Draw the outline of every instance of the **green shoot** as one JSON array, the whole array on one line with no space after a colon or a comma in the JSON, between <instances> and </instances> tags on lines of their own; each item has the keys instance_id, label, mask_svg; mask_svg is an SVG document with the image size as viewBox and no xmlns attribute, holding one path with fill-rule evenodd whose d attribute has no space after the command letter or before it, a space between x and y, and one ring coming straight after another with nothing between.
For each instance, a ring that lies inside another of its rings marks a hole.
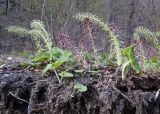
<instances>
[{"instance_id":1,"label":"green shoot","mask_svg":"<svg viewBox=\"0 0 160 114\"><path fill-rule=\"evenodd\" d=\"M126 48L124 48L122 52L123 52L124 60L124 62L122 66L122 79L124 80L125 79L127 74L129 71L127 71L131 68L137 72L135 73L141 74L142 73L142 69L137 60L135 55L134 48L136 46L132 45Z\"/></svg>"}]
</instances>

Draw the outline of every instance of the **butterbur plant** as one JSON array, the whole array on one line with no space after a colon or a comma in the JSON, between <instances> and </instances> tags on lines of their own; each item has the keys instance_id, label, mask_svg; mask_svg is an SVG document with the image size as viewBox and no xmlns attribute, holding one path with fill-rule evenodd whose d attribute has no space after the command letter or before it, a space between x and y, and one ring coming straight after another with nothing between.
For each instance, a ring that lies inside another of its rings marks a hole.
<instances>
[{"instance_id":1,"label":"butterbur plant","mask_svg":"<svg viewBox=\"0 0 160 114\"><path fill-rule=\"evenodd\" d=\"M126 74L128 73L130 68L134 69L137 73L141 74L141 68L136 58L134 50L134 46L126 47L128 48L123 49L123 53L122 54L122 49L120 47L120 42L116 34L110 26L109 28L109 25L104 23L102 20L103 19L100 19L95 15L88 13L79 13L75 15L75 17L77 20L84 21L87 19L88 20L94 24L95 24L108 34L109 38L110 38L111 44L113 47L113 52L111 52L116 54L116 59L118 67L117 69L121 68L122 66L122 79L124 80L126 78Z\"/></svg>"},{"instance_id":2,"label":"butterbur plant","mask_svg":"<svg viewBox=\"0 0 160 114\"><path fill-rule=\"evenodd\" d=\"M97 49L95 43L92 33L93 29L93 25L91 21L87 18L84 20L84 27L85 31L84 29L85 33L86 34L87 34L90 41L91 39L91 47L93 51L93 55L95 60L95 65L98 70L99 66L99 63L100 65L97 53Z\"/></svg>"},{"instance_id":3,"label":"butterbur plant","mask_svg":"<svg viewBox=\"0 0 160 114\"><path fill-rule=\"evenodd\" d=\"M12 26L8 27L7 30L12 33L22 36L30 36L36 41L37 49L38 50L36 54L33 58L30 63L27 64L30 66L36 66L34 67L41 66L43 63L43 67L45 64L45 67L43 71L42 72L43 77L49 70L53 70L55 73L57 77L59 82L60 82L60 79L58 75L56 70L66 63L71 61L73 60L72 57L73 57L71 52L64 50L61 49L56 47L53 48L53 44L51 38L51 37L47 31L46 32L45 26L42 21L37 20L33 20L30 25L30 27L31 29L24 28L26 27ZM42 40L45 44L45 46L43 49L40 43Z\"/></svg>"},{"instance_id":4,"label":"butterbur plant","mask_svg":"<svg viewBox=\"0 0 160 114\"><path fill-rule=\"evenodd\" d=\"M61 34L59 40L60 40L60 44L62 48L72 51L76 56L77 58L77 60L79 64L82 63L83 68L87 68L85 69L89 68L87 67L88 65L86 61L83 53L81 49L83 49L78 47L74 44L76 43L71 39L71 37L65 34Z\"/></svg>"},{"instance_id":5,"label":"butterbur plant","mask_svg":"<svg viewBox=\"0 0 160 114\"><path fill-rule=\"evenodd\" d=\"M45 48L50 52L51 52L52 46L53 45L50 37L49 33L46 31L45 26L43 22L38 20L33 20L30 25L30 28L32 29L28 29L24 27L16 26L11 26L6 29L11 33L15 33L13 34L19 35L23 37L24 36L30 36L34 39L36 43L35 43L37 46L37 50L42 50L40 43L42 40L45 44Z\"/></svg>"},{"instance_id":6,"label":"butterbur plant","mask_svg":"<svg viewBox=\"0 0 160 114\"><path fill-rule=\"evenodd\" d=\"M75 59L71 52L69 51L72 51L76 56L76 58L78 62L78 64L82 64L83 68L87 69L88 70L92 70L90 69L95 65L97 70L100 66L100 61L102 61L102 58L100 59L96 46L94 39L93 33L94 27L93 29L94 24L101 28L101 29L107 33L110 39L111 45L114 48L111 50L112 55L115 55L116 61L116 66L118 66L117 69L122 69L122 77L123 81L126 77L126 76L130 69L134 69L140 75L142 71L140 66L136 58L134 50L134 45L123 49L122 50L121 45L115 30L96 16L92 14L88 13L79 13L74 16L76 20L82 21L84 24L84 31L87 36L87 37L91 42L91 48L93 51L92 55L90 57L88 52L84 49L83 44L84 42L82 41L80 46L76 46L74 41L73 41L71 37L65 34L61 34L59 38L60 42L60 44L63 49L57 47L53 47L53 45L50 34L46 31L45 26L42 21L34 20L32 21L30 25L30 29L24 28L26 27L12 26L8 27L7 30L12 33L22 36L30 36L34 39L37 46L37 52L33 58L28 64L28 66L31 66L37 68L43 68L42 72L42 76L45 76L48 71L54 71L55 74L59 82L60 83L62 78L64 78L65 78L73 77L73 73L67 72L69 66L65 67L65 65L70 65L73 61L75 64ZM87 90L85 86L81 85L75 85L75 87L74 88L79 90L80 91L85 91ZM87 52L88 54L88 55L84 54ZM92 63L94 63L94 64L92 67ZM44 45L42 45L42 41ZM59 76L61 76L61 79Z\"/></svg>"},{"instance_id":7,"label":"butterbur plant","mask_svg":"<svg viewBox=\"0 0 160 114\"><path fill-rule=\"evenodd\" d=\"M116 56L116 57L118 68L116 69L120 69L119 68L122 64L122 54L120 46L120 42L117 36L107 24L102 21L102 19L101 19L95 15L88 13L79 13L74 16L75 18L76 19L82 21L86 20L87 19L91 22L99 27L108 34L109 38L110 38L111 44L113 47L113 51L112 54L113 52Z\"/></svg>"},{"instance_id":8,"label":"butterbur plant","mask_svg":"<svg viewBox=\"0 0 160 114\"><path fill-rule=\"evenodd\" d=\"M120 66L122 63L122 53L120 47L120 43L116 34L111 30L109 26L102 21L102 19L98 19L100 18L95 15L88 13L79 13L74 16L75 18L76 19L82 21L86 20L87 19L94 24L95 24L99 27L104 31L107 32L110 38L111 42L114 47L115 55L116 53L117 64Z\"/></svg>"},{"instance_id":9,"label":"butterbur plant","mask_svg":"<svg viewBox=\"0 0 160 114\"><path fill-rule=\"evenodd\" d=\"M156 59L155 59L158 55L160 51L160 40L159 42L160 33L159 31L155 32L153 32L148 29L144 27L139 27L137 28L136 28L134 33L133 36L134 38L137 42L137 48L139 48L139 53L137 55L139 56L140 62L144 71L148 72L152 71L157 72L157 68L159 68L159 64L158 61L155 62Z\"/></svg>"}]
</instances>

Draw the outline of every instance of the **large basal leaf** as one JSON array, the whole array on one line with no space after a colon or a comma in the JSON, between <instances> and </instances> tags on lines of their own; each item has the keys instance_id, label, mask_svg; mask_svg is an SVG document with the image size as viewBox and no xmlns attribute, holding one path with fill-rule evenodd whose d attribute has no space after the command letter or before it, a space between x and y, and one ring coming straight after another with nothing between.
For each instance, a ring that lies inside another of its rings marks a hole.
<instances>
[{"instance_id":1,"label":"large basal leaf","mask_svg":"<svg viewBox=\"0 0 160 114\"><path fill-rule=\"evenodd\" d=\"M72 55L72 53L68 51L64 51L63 56L62 54L58 60L59 60L62 61L60 60L65 61L69 61L69 60Z\"/></svg>"},{"instance_id":2,"label":"large basal leaf","mask_svg":"<svg viewBox=\"0 0 160 114\"><path fill-rule=\"evenodd\" d=\"M53 47L55 48L52 48L52 54L53 60L58 60L63 54L64 53L63 50L57 47Z\"/></svg>"},{"instance_id":3,"label":"large basal leaf","mask_svg":"<svg viewBox=\"0 0 160 114\"><path fill-rule=\"evenodd\" d=\"M72 53L68 51L60 49L61 48L54 47L52 50L52 56L53 60L58 61L69 61L72 57L71 58L72 54Z\"/></svg>"},{"instance_id":4,"label":"large basal leaf","mask_svg":"<svg viewBox=\"0 0 160 114\"><path fill-rule=\"evenodd\" d=\"M55 69L59 68L62 64L64 64L65 61L56 61L52 64L52 68Z\"/></svg>"},{"instance_id":5,"label":"large basal leaf","mask_svg":"<svg viewBox=\"0 0 160 114\"><path fill-rule=\"evenodd\" d=\"M74 85L74 89L79 91L80 92L86 92L87 90L87 86L84 85L79 83L77 83Z\"/></svg>"},{"instance_id":6,"label":"large basal leaf","mask_svg":"<svg viewBox=\"0 0 160 114\"><path fill-rule=\"evenodd\" d=\"M35 62L44 62L48 60L49 60L50 56L47 54L43 54L45 55L35 57L32 61Z\"/></svg>"}]
</instances>

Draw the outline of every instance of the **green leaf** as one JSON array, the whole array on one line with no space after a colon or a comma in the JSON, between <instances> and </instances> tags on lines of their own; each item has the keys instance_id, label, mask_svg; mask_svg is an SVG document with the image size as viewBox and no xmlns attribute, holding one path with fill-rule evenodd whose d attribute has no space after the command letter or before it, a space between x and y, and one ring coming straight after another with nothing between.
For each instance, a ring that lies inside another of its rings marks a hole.
<instances>
[{"instance_id":1,"label":"green leaf","mask_svg":"<svg viewBox=\"0 0 160 114\"><path fill-rule=\"evenodd\" d=\"M43 62L47 60L49 60L49 56L46 55L46 56L35 57L32 61L37 62Z\"/></svg>"},{"instance_id":2,"label":"green leaf","mask_svg":"<svg viewBox=\"0 0 160 114\"><path fill-rule=\"evenodd\" d=\"M60 49L61 48L55 47L53 48L52 49L52 54L53 60L60 61L69 61L72 57L71 58L72 54L72 53L68 51Z\"/></svg>"},{"instance_id":3,"label":"green leaf","mask_svg":"<svg viewBox=\"0 0 160 114\"><path fill-rule=\"evenodd\" d=\"M158 56L154 56L152 59L153 64L154 63L158 63L159 59Z\"/></svg>"},{"instance_id":4,"label":"green leaf","mask_svg":"<svg viewBox=\"0 0 160 114\"><path fill-rule=\"evenodd\" d=\"M142 73L142 69L140 65L139 64L136 59L133 59L131 62L131 67L137 72L135 73L141 74Z\"/></svg>"},{"instance_id":5,"label":"green leaf","mask_svg":"<svg viewBox=\"0 0 160 114\"><path fill-rule=\"evenodd\" d=\"M79 83L77 83L74 85L74 89L79 91L80 92L86 92L87 90L87 86L84 85Z\"/></svg>"},{"instance_id":6,"label":"green leaf","mask_svg":"<svg viewBox=\"0 0 160 114\"><path fill-rule=\"evenodd\" d=\"M131 46L124 48L122 52L124 56L128 58L128 60L135 59L134 45L131 45Z\"/></svg>"},{"instance_id":7,"label":"green leaf","mask_svg":"<svg viewBox=\"0 0 160 114\"><path fill-rule=\"evenodd\" d=\"M127 47L123 49L122 52L123 56L127 57L129 60L129 57L130 47Z\"/></svg>"},{"instance_id":8,"label":"green leaf","mask_svg":"<svg viewBox=\"0 0 160 114\"><path fill-rule=\"evenodd\" d=\"M55 69L59 68L63 63L64 65L64 61L55 61L52 65L53 69Z\"/></svg>"},{"instance_id":9,"label":"green leaf","mask_svg":"<svg viewBox=\"0 0 160 114\"><path fill-rule=\"evenodd\" d=\"M47 64L47 65L43 71L42 72L42 77L47 71L52 69L52 64Z\"/></svg>"},{"instance_id":10,"label":"green leaf","mask_svg":"<svg viewBox=\"0 0 160 114\"><path fill-rule=\"evenodd\" d=\"M135 55L134 48L136 46L132 45L128 47L123 49L123 54L128 60L129 61L130 61L132 69L133 69L139 74L140 74L142 73L142 69L137 60ZM125 63L124 62L124 64L125 64ZM123 70L122 69L122 71L123 71Z\"/></svg>"},{"instance_id":11,"label":"green leaf","mask_svg":"<svg viewBox=\"0 0 160 114\"><path fill-rule=\"evenodd\" d=\"M50 56L47 54L43 54L43 55L35 57L34 58L32 61L35 62L44 62L48 60L49 60Z\"/></svg>"},{"instance_id":12,"label":"green leaf","mask_svg":"<svg viewBox=\"0 0 160 114\"><path fill-rule=\"evenodd\" d=\"M73 77L73 74L66 71L62 71L64 72L59 73L59 76L66 78L70 78Z\"/></svg>"},{"instance_id":13,"label":"green leaf","mask_svg":"<svg viewBox=\"0 0 160 114\"><path fill-rule=\"evenodd\" d=\"M53 59L54 60L58 60L63 54L63 50L57 47L53 47L55 48L52 48L52 53L51 51Z\"/></svg>"},{"instance_id":14,"label":"green leaf","mask_svg":"<svg viewBox=\"0 0 160 114\"><path fill-rule=\"evenodd\" d=\"M70 53L72 52L65 51L64 50L63 55L62 54L58 60L69 61L70 58L72 54Z\"/></svg>"},{"instance_id":15,"label":"green leaf","mask_svg":"<svg viewBox=\"0 0 160 114\"><path fill-rule=\"evenodd\" d=\"M84 53L84 55L85 59L89 61L89 60L93 60L93 55L89 53Z\"/></svg>"}]
</instances>

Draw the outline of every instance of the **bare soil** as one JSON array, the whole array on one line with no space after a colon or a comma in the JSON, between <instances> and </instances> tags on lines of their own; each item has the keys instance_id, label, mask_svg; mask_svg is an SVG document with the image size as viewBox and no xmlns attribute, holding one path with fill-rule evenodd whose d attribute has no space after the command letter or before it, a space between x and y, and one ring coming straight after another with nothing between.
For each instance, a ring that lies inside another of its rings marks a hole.
<instances>
[{"instance_id":1,"label":"bare soil","mask_svg":"<svg viewBox=\"0 0 160 114\"><path fill-rule=\"evenodd\" d=\"M68 79L63 79L63 81L59 84L54 73L50 73L49 77L42 78L40 72L25 70L18 68L4 68L0 70L0 114L160 114L160 97L156 98L156 94L160 86L160 78L158 77L151 78L151 76L144 78L139 77L132 75L125 81L122 81L120 76L114 77L111 78L109 75L95 76L87 74L86 75ZM73 85L78 82L85 84L88 88L87 92L81 93L73 89Z\"/></svg>"}]
</instances>

